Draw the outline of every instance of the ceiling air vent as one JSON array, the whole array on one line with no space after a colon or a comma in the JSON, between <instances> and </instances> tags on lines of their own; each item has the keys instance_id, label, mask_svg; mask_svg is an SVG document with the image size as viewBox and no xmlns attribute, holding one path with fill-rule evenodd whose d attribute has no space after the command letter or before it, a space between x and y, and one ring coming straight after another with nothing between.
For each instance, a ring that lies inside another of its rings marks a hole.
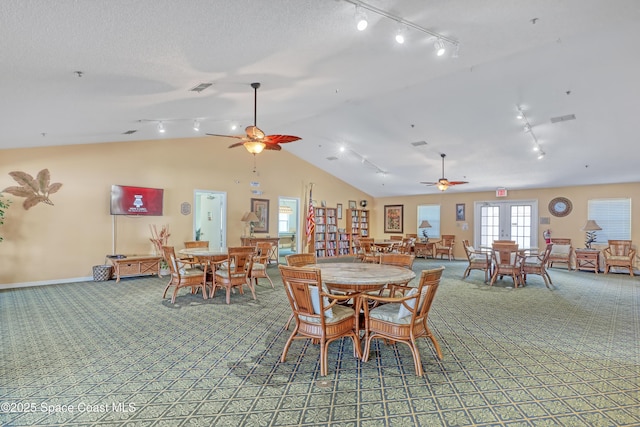
<instances>
[{"instance_id":1,"label":"ceiling air vent","mask_svg":"<svg viewBox=\"0 0 640 427\"><path fill-rule=\"evenodd\" d=\"M202 83L198 85L189 90L191 91L198 92L198 93L203 91L213 85L211 84L213 83Z\"/></svg>"},{"instance_id":2,"label":"ceiling air vent","mask_svg":"<svg viewBox=\"0 0 640 427\"><path fill-rule=\"evenodd\" d=\"M576 118L575 114L570 114L568 115L554 117L550 119L551 123L555 123L572 120L575 120Z\"/></svg>"},{"instance_id":3,"label":"ceiling air vent","mask_svg":"<svg viewBox=\"0 0 640 427\"><path fill-rule=\"evenodd\" d=\"M338 160L338 157L332 156L325 158L330 161Z\"/></svg>"},{"instance_id":4,"label":"ceiling air vent","mask_svg":"<svg viewBox=\"0 0 640 427\"><path fill-rule=\"evenodd\" d=\"M424 146L422 145L427 145L427 142L425 141L419 141L415 142L412 142L411 145L413 145L415 147Z\"/></svg>"},{"instance_id":5,"label":"ceiling air vent","mask_svg":"<svg viewBox=\"0 0 640 427\"><path fill-rule=\"evenodd\" d=\"M137 130L130 130L123 132L123 135L130 135L137 132Z\"/></svg>"}]
</instances>

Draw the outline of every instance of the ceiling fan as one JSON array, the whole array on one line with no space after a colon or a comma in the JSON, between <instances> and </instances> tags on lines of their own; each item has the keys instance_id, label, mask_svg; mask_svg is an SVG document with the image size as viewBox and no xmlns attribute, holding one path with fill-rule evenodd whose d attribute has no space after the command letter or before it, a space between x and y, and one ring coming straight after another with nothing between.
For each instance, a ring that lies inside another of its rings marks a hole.
<instances>
[{"instance_id":1,"label":"ceiling fan","mask_svg":"<svg viewBox=\"0 0 640 427\"><path fill-rule=\"evenodd\" d=\"M441 153L442 163L442 177L436 182L421 182L421 184L425 184L431 186L436 185L440 191L445 191L451 186L469 183L466 181L450 181L444 177L444 160L447 154Z\"/></svg>"},{"instance_id":2,"label":"ceiling fan","mask_svg":"<svg viewBox=\"0 0 640 427\"><path fill-rule=\"evenodd\" d=\"M229 148L243 146L251 153L255 155L265 150L282 150L279 144L293 142L301 139L300 137L288 135L267 135L260 129L256 126L257 106L257 89L261 86L260 83L252 83L251 86L254 90L254 124L245 128L246 136L239 136L212 134L207 133L207 135L240 139L241 141L230 145Z\"/></svg>"}]
</instances>

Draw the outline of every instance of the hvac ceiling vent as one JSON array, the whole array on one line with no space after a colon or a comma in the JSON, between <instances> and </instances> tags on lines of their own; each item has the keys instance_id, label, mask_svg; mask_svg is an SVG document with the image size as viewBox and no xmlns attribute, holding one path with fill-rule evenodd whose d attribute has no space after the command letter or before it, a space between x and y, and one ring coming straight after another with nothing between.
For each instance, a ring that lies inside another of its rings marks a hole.
<instances>
[{"instance_id":1,"label":"hvac ceiling vent","mask_svg":"<svg viewBox=\"0 0 640 427\"><path fill-rule=\"evenodd\" d=\"M197 92L199 93L212 86L212 83L202 83L198 85L189 90L191 91Z\"/></svg>"},{"instance_id":2,"label":"hvac ceiling vent","mask_svg":"<svg viewBox=\"0 0 640 427\"><path fill-rule=\"evenodd\" d=\"M130 130L123 132L123 135L130 135L137 132L137 130Z\"/></svg>"},{"instance_id":3,"label":"hvac ceiling vent","mask_svg":"<svg viewBox=\"0 0 640 427\"><path fill-rule=\"evenodd\" d=\"M425 141L418 141L416 142L412 142L411 145L414 145L412 146L417 147L427 145L427 142Z\"/></svg>"},{"instance_id":4,"label":"hvac ceiling vent","mask_svg":"<svg viewBox=\"0 0 640 427\"><path fill-rule=\"evenodd\" d=\"M568 115L554 117L550 119L551 123L555 123L573 120L577 119L576 118L575 114L570 114Z\"/></svg>"},{"instance_id":5,"label":"hvac ceiling vent","mask_svg":"<svg viewBox=\"0 0 640 427\"><path fill-rule=\"evenodd\" d=\"M325 158L330 161L338 160L338 157L332 156Z\"/></svg>"}]
</instances>

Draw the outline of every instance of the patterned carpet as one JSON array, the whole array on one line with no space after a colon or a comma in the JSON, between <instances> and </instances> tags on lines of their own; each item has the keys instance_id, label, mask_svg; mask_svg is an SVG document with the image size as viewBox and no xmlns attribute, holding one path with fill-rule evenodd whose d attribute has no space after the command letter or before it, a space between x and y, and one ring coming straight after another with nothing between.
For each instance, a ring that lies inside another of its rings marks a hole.
<instances>
[{"instance_id":1,"label":"patterned carpet","mask_svg":"<svg viewBox=\"0 0 640 427\"><path fill-rule=\"evenodd\" d=\"M425 377L415 377L411 353L406 345L390 346L375 340L371 359L364 364L353 357L351 341L347 339L330 344L328 377L319 376L319 347L308 342L294 341L285 364L277 362L289 332L283 329L290 312L276 266L267 269L277 286L274 291L265 280L257 289L258 301L253 301L249 293L232 295L232 305L226 306L222 292L209 301L182 290L174 305L160 298L166 279L144 278L65 284L0 291L0 425L5 426L489 426L640 426L640 285L640 280L621 273L607 275L552 269L551 276L557 288L548 291L540 277L531 276L527 287L512 290L510 280L499 281L491 288L483 283L483 272L473 272L468 279L460 281L466 262L416 261L415 271L443 264L447 267L431 312L430 325L444 352L444 361L438 361L429 342L419 341Z\"/></svg>"}]
</instances>

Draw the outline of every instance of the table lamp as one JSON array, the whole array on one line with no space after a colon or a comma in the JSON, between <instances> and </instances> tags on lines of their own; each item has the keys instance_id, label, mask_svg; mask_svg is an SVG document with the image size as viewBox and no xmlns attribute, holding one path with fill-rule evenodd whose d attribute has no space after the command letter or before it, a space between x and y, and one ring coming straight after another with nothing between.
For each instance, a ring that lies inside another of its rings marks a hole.
<instances>
[{"instance_id":1,"label":"table lamp","mask_svg":"<svg viewBox=\"0 0 640 427\"><path fill-rule=\"evenodd\" d=\"M585 245L588 249L591 249L591 243L596 242L596 235L595 231L603 229L597 224L595 220L587 220L586 224L580 229L586 232L586 236Z\"/></svg>"},{"instance_id":2,"label":"table lamp","mask_svg":"<svg viewBox=\"0 0 640 427\"><path fill-rule=\"evenodd\" d=\"M254 212L248 212L243 215L243 216L241 220L242 221L248 224L249 224L250 230L250 237L254 237L254 223L259 222L260 220Z\"/></svg>"},{"instance_id":3,"label":"table lamp","mask_svg":"<svg viewBox=\"0 0 640 427\"><path fill-rule=\"evenodd\" d=\"M428 242L428 236L426 228L430 228L432 227L430 224L427 220L422 220L422 221L418 227L419 229L423 229L422 232L422 234L425 240Z\"/></svg>"}]
</instances>

